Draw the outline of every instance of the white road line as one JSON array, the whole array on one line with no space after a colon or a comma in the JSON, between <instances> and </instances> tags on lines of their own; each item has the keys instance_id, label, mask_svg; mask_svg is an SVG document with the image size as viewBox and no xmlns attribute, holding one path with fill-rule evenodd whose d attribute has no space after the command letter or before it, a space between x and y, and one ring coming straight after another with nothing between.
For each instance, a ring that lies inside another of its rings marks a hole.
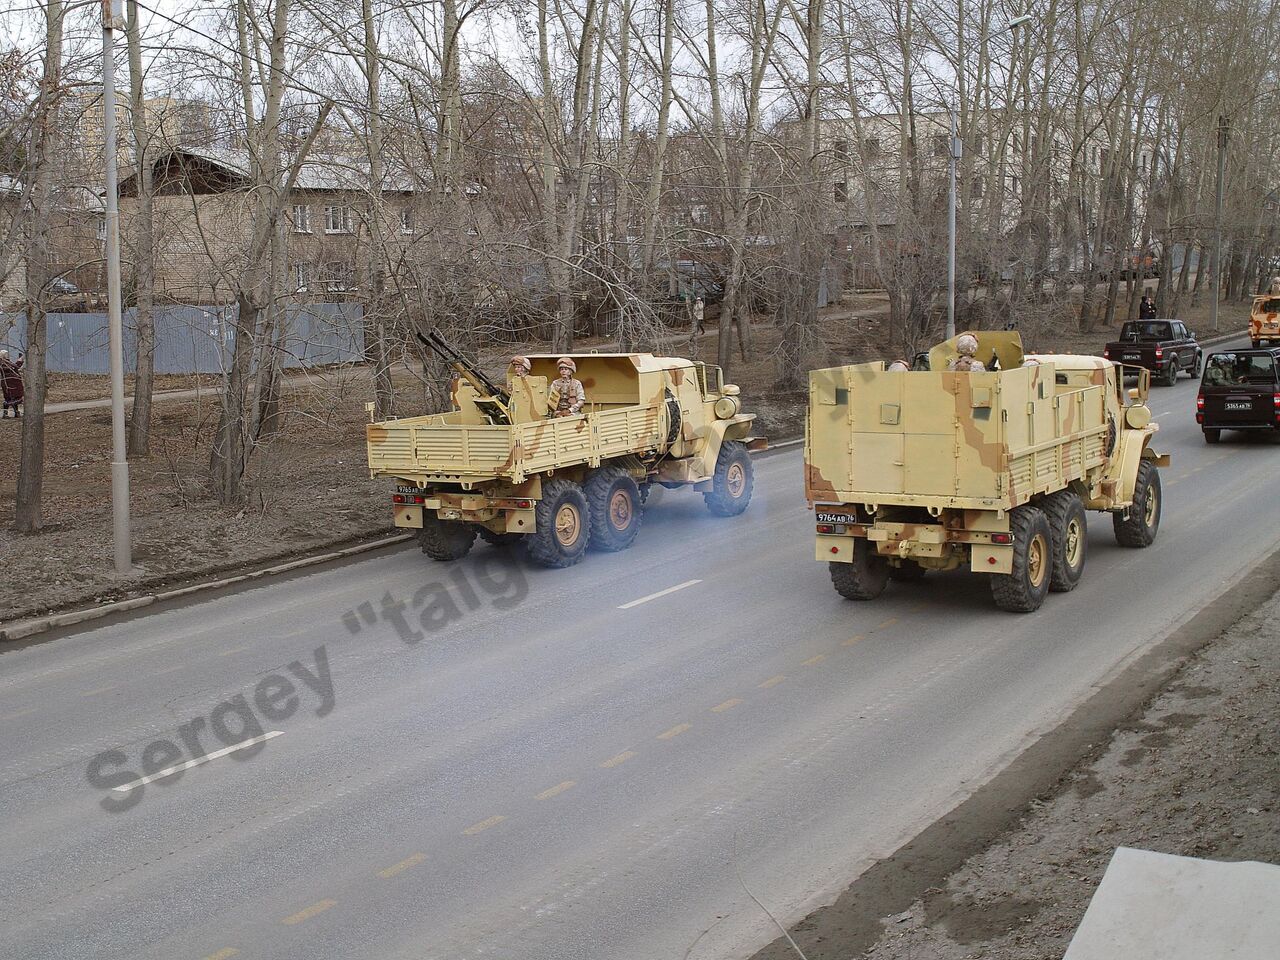
<instances>
[{"instance_id":1,"label":"white road line","mask_svg":"<svg viewBox=\"0 0 1280 960\"><path fill-rule=\"evenodd\" d=\"M282 735L284 731L272 731L263 735L244 741L184 763L166 768L154 774L139 779L124 785L113 787L115 791L125 792L211 761Z\"/></svg>"},{"instance_id":2,"label":"white road line","mask_svg":"<svg viewBox=\"0 0 1280 960\"><path fill-rule=\"evenodd\" d=\"M625 610L689 587L701 583L702 579L693 579L629 602L618 607L618 609Z\"/></svg>"}]
</instances>

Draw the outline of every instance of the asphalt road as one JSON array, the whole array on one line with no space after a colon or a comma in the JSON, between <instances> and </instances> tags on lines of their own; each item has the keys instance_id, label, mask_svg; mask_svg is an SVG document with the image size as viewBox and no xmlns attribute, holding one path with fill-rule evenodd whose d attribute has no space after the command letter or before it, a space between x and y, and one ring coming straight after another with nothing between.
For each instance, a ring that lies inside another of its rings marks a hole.
<instances>
[{"instance_id":1,"label":"asphalt road","mask_svg":"<svg viewBox=\"0 0 1280 960\"><path fill-rule=\"evenodd\" d=\"M1280 446L1234 437L1208 448L1192 419L1195 383L1153 391L1160 450L1172 453L1160 539L1145 552L1116 547L1107 516L1091 515L1088 565L1081 587L1025 617L996 611L985 578L957 572L897 585L868 605L841 600L816 561L796 448L759 460L753 506L742 519L712 519L696 494L668 492L652 501L637 545L623 554L596 554L568 572L531 568L481 544L458 565L436 565L409 549L0 653L0 957L466 958L655 960L746 956L778 932L753 895L783 924L830 900L861 869L949 810L1117 671L1280 544L1280 515L1270 494ZM138 789L125 783L249 737L269 738Z\"/></svg>"}]
</instances>

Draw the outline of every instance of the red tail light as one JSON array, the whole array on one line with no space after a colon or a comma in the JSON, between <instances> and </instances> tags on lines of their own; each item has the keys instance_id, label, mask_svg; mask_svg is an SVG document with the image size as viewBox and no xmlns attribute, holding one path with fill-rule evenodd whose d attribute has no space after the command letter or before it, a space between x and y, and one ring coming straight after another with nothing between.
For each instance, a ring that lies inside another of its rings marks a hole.
<instances>
[{"instance_id":1,"label":"red tail light","mask_svg":"<svg viewBox=\"0 0 1280 960\"><path fill-rule=\"evenodd\" d=\"M1275 408L1280 408L1280 393L1275 393L1277 394L1273 394L1273 404Z\"/></svg>"},{"instance_id":2,"label":"red tail light","mask_svg":"<svg viewBox=\"0 0 1280 960\"><path fill-rule=\"evenodd\" d=\"M1163 352L1162 348L1157 347L1155 350L1155 357L1158 361L1163 358Z\"/></svg>"},{"instance_id":3,"label":"red tail light","mask_svg":"<svg viewBox=\"0 0 1280 960\"><path fill-rule=\"evenodd\" d=\"M1103 358L1105 359L1109 359L1109 350L1105 348L1104 347Z\"/></svg>"},{"instance_id":4,"label":"red tail light","mask_svg":"<svg viewBox=\"0 0 1280 960\"><path fill-rule=\"evenodd\" d=\"M412 496L412 503L421 505L425 503L425 497L421 496Z\"/></svg>"},{"instance_id":5,"label":"red tail light","mask_svg":"<svg viewBox=\"0 0 1280 960\"><path fill-rule=\"evenodd\" d=\"M530 509L532 506L532 501L527 499L520 499L515 501L515 506L519 509Z\"/></svg>"},{"instance_id":6,"label":"red tail light","mask_svg":"<svg viewBox=\"0 0 1280 960\"><path fill-rule=\"evenodd\" d=\"M833 525L827 524L818 524L816 527L817 532L821 534L831 534L833 531Z\"/></svg>"},{"instance_id":7,"label":"red tail light","mask_svg":"<svg viewBox=\"0 0 1280 960\"><path fill-rule=\"evenodd\" d=\"M392 496L393 503L399 504L403 504L407 502L406 497L400 494L396 494Z\"/></svg>"},{"instance_id":8,"label":"red tail light","mask_svg":"<svg viewBox=\"0 0 1280 960\"><path fill-rule=\"evenodd\" d=\"M1197 410L1203 410L1205 404L1205 400L1203 395L1198 395L1196 399L1196 406Z\"/></svg>"},{"instance_id":9,"label":"red tail light","mask_svg":"<svg viewBox=\"0 0 1280 960\"><path fill-rule=\"evenodd\" d=\"M991 537L991 542L995 544L1009 544L1013 543L1013 535L1010 533L994 533Z\"/></svg>"}]
</instances>

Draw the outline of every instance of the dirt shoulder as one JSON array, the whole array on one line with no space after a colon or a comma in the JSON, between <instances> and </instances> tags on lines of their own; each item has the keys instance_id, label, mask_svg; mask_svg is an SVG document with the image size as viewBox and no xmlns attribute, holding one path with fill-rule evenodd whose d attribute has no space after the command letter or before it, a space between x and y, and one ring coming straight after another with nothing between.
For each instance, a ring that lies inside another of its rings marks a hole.
<instances>
[{"instance_id":1,"label":"dirt shoulder","mask_svg":"<svg viewBox=\"0 0 1280 960\"><path fill-rule=\"evenodd\" d=\"M1275 558L1137 664L975 796L893 856L871 868L832 906L815 912L791 931L810 960L858 957L881 960L1055 960L1063 956L1116 847L1121 845L1217 860L1280 862L1280 642L1280 594L1274 593L1280 562ZM1073 750L1084 759L1056 767L1067 771L1042 789L1028 789ZM795 956L779 941L758 954L759 960ZM1121 717L1117 708L1137 697L1142 706ZM1224 630L1216 628L1245 614Z\"/></svg>"}]
</instances>

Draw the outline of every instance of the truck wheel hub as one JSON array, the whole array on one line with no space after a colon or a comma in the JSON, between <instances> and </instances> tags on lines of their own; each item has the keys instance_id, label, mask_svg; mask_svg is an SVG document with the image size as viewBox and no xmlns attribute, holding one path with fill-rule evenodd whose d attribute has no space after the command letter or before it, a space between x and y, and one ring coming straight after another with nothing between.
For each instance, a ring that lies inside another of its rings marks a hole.
<instances>
[{"instance_id":1,"label":"truck wheel hub","mask_svg":"<svg viewBox=\"0 0 1280 960\"><path fill-rule=\"evenodd\" d=\"M609 514L612 525L619 530L624 530L629 526L632 516L632 504L630 498L624 490L617 490L612 496L609 506Z\"/></svg>"},{"instance_id":2,"label":"truck wheel hub","mask_svg":"<svg viewBox=\"0 0 1280 960\"><path fill-rule=\"evenodd\" d=\"M1046 571L1046 546L1043 536L1035 536L1029 544L1027 565L1029 579L1033 586L1039 586L1043 581Z\"/></svg>"},{"instance_id":3,"label":"truck wheel hub","mask_svg":"<svg viewBox=\"0 0 1280 960\"><path fill-rule=\"evenodd\" d=\"M1083 541L1080 521L1074 518L1067 526L1065 539L1066 557L1067 563L1073 568L1079 565Z\"/></svg>"},{"instance_id":4,"label":"truck wheel hub","mask_svg":"<svg viewBox=\"0 0 1280 960\"><path fill-rule=\"evenodd\" d=\"M726 474L726 484L728 491L732 497L736 498L741 495L745 486L745 473L740 463L734 463L729 468Z\"/></svg>"},{"instance_id":5,"label":"truck wheel hub","mask_svg":"<svg viewBox=\"0 0 1280 960\"><path fill-rule=\"evenodd\" d=\"M564 546L569 546L575 543L579 537L580 519L578 512L571 504L564 504L557 512L555 520L555 533L558 541Z\"/></svg>"}]
</instances>

